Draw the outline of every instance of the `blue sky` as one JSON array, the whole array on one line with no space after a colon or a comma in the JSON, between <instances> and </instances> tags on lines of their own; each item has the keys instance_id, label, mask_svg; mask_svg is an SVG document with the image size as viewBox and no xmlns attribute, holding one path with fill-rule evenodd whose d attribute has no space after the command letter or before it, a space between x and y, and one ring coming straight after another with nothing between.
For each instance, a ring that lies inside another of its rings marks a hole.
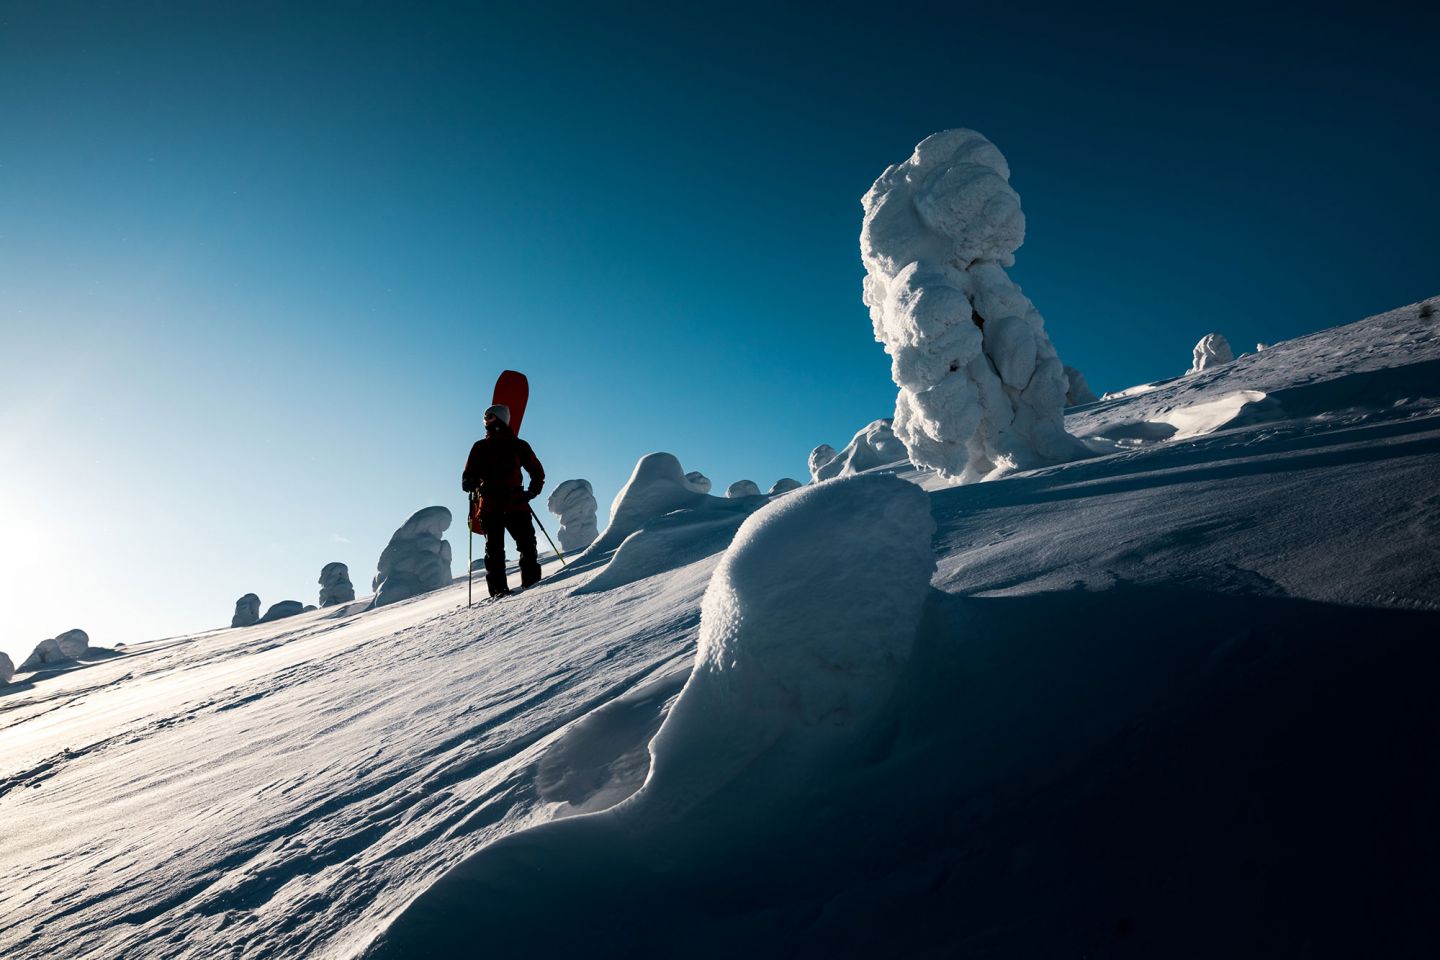
<instances>
[{"instance_id":1,"label":"blue sky","mask_svg":"<svg viewBox=\"0 0 1440 960\"><path fill-rule=\"evenodd\" d=\"M604 509L641 454L666 449L717 483L805 476L806 453L892 411L895 390L860 297L859 196L923 136L955 125L980 129L1007 153L1030 226L1013 273L1035 302L1061 355L1102 391L1182 372L1197 338L1216 329L1242 349L1341 323L1439 292L1435 18L1381 5L1309 9L1304 19L1215 4L1186 14L1136 7L817 5L535 5L0 3L0 523L7 538L0 578L0 648L19 659L39 640L78 625L102 645L225 624L239 594L313 602L321 565L342 559L363 590L390 531L431 502L463 507L457 476L499 370L524 369L536 391L525 429L553 479L590 478Z\"/></svg>"}]
</instances>

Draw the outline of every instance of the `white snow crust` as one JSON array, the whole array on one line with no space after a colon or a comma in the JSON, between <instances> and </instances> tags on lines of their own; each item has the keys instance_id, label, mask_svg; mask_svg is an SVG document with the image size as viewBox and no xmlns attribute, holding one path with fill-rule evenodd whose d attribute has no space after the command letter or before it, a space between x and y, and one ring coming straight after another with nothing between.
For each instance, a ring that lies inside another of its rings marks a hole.
<instances>
[{"instance_id":1,"label":"white snow crust","mask_svg":"<svg viewBox=\"0 0 1440 960\"><path fill-rule=\"evenodd\" d=\"M899 388L893 429L915 463L934 468L942 477L965 483L1084 455L1084 446L1065 433L1063 411L1069 383L1037 309L1005 273L1024 237L1025 221L1005 158L991 142L974 130L956 129L935 134L922 141L909 159L886 170L865 195L860 247L866 274L863 291L876 336L892 359L892 377Z\"/></svg>"}]
</instances>

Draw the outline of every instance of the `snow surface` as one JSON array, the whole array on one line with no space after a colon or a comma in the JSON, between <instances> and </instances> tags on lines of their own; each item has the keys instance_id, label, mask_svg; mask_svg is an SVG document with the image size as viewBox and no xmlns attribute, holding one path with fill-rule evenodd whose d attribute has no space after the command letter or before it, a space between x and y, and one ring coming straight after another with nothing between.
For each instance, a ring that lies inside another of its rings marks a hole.
<instances>
[{"instance_id":1,"label":"snow surface","mask_svg":"<svg viewBox=\"0 0 1440 960\"><path fill-rule=\"evenodd\" d=\"M991 142L974 130L956 129L933 134L918 145L909 159L886 170L864 196L860 252L867 272L863 289L876 338L892 358L892 378L899 388L893 428L915 464L931 467L950 480L969 482L1084 455L1084 446L1065 433L1063 409L1069 384L1039 312L1005 272L1025 236L1025 222L1005 158Z\"/></svg>"},{"instance_id":2,"label":"snow surface","mask_svg":"<svg viewBox=\"0 0 1440 960\"><path fill-rule=\"evenodd\" d=\"M1087 458L958 488L927 469L891 468L747 504L693 492L663 462L637 465L626 533L502 604L466 609L463 582L377 609L365 598L272 623L137 644L120 655L17 675L0 694L0 955L10 959L413 956L837 956L1430 957L1440 951L1432 916L1440 718L1433 706L1440 647L1440 331L1413 306L1281 344L1231 363L1071 411L1066 427L1080 437L1192 417L1194 436L1139 439ZM628 575L589 590L631 552Z\"/></svg>"},{"instance_id":3,"label":"snow surface","mask_svg":"<svg viewBox=\"0 0 1440 960\"><path fill-rule=\"evenodd\" d=\"M594 541L598 535L597 524L597 503L590 481L582 479L572 479L560 483L548 498L547 509L559 519L556 537L562 550L568 552L580 551Z\"/></svg>"}]
</instances>

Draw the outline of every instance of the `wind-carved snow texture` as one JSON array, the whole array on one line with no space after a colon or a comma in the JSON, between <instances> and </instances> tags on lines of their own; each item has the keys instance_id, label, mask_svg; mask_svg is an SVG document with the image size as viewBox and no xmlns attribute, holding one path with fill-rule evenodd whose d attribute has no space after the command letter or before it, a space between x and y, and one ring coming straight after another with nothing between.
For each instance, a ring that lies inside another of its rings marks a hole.
<instances>
[{"instance_id":1,"label":"wind-carved snow texture","mask_svg":"<svg viewBox=\"0 0 1440 960\"><path fill-rule=\"evenodd\" d=\"M756 483L750 480L738 480L731 484L727 488L725 496L732 499L737 498L755 496L761 495L761 491Z\"/></svg>"},{"instance_id":2,"label":"wind-carved snow texture","mask_svg":"<svg viewBox=\"0 0 1440 960\"><path fill-rule=\"evenodd\" d=\"M0 687L9 683L15 674L15 666L8 654L0 650Z\"/></svg>"},{"instance_id":3,"label":"wind-carved snow texture","mask_svg":"<svg viewBox=\"0 0 1440 960\"><path fill-rule=\"evenodd\" d=\"M349 602L355 599L354 587L350 579L347 564L340 562L330 562L322 568L318 580L320 587L318 606L323 607Z\"/></svg>"},{"instance_id":4,"label":"wind-carved snow texture","mask_svg":"<svg viewBox=\"0 0 1440 960\"><path fill-rule=\"evenodd\" d=\"M816 482L854 474L879 467L909 461L908 451L893 432L893 420L887 418L874 421L857 432L843 451L836 453L833 447L823 444L813 450L809 459L812 480ZM828 459L824 459L825 450L832 454Z\"/></svg>"},{"instance_id":5,"label":"wind-carved snow texture","mask_svg":"<svg viewBox=\"0 0 1440 960\"><path fill-rule=\"evenodd\" d=\"M975 130L957 129L934 134L920 143L907 161L889 168L863 197L864 217L859 246L867 273L863 289L876 336L892 359L892 377L899 388L893 429L917 465L933 467L945 479L969 482L1085 455L1085 447L1065 432L1063 413L1068 384L1039 312L1005 272L1024 238L1025 222L1018 195L1008 183L1010 168L999 150Z\"/></svg>"},{"instance_id":6,"label":"wind-carved snow texture","mask_svg":"<svg viewBox=\"0 0 1440 960\"><path fill-rule=\"evenodd\" d=\"M1098 399L1089 385L1081 371L1066 364L1063 369L1067 380L1067 392L1065 402L1066 406L1075 406L1094 402Z\"/></svg>"},{"instance_id":7,"label":"wind-carved snow texture","mask_svg":"<svg viewBox=\"0 0 1440 960\"><path fill-rule=\"evenodd\" d=\"M560 519L556 536L562 551L570 552L582 550L597 538L597 512L598 506L590 481L582 479L570 479L559 484L548 498L547 509Z\"/></svg>"},{"instance_id":8,"label":"wind-carved snow texture","mask_svg":"<svg viewBox=\"0 0 1440 960\"><path fill-rule=\"evenodd\" d=\"M693 471L685 474L685 479L692 489L701 493L709 493L712 488L712 481L702 473L698 471Z\"/></svg>"},{"instance_id":9,"label":"wind-carved snow texture","mask_svg":"<svg viewBox=\"0 0 1440 960\"><path fill-rule=\"evenodd\" d=\"M803 485L797 480L786 477L776 481L768 491L768 495L772 496L785 493L799 488Z\"/></svg>"},{"instance_id":10,"label":"wind-carved snow texture","mask_svg":"<svg viewBox=\"0 0 1440 960\"><path fill-rule=\"evenodd\" d=\"M236 600L235 608L231 623L232 628L244 627L254 625L259 621L261 601L259 597L251 592Z\"/></svg>"},{"instance_id":11,"label":"wind-carved snow texture","mask_svg":"<svg viewBox=\"0 0 1440 960\"><path fill-rule=\"evenodd\" d=\"M1194 347L1192 355L1192 365L1186 374L1194 374L1230 362L1234 359L1232 350L1225 337L1218 333L1208 333Z\"/></svg>"},{"instance_id":12,"label":"wind-carved snow texture","mask_svg":"<svg viewBox=\"0 0 1440 960\"><path fill-rule=\"evenodd\" d=\"M374 606L379 607L410 598L450 584L453 580L451 569L452 556L450 544L440 537L451 524L452 513L444 506L432 506L423 509L411 516L395 533L379 559L372 585L375 592Z\"/></svg>"},{"instance_id":13,"label":"wind-carved snow texture","mask_svg":"<svg viewBox=\"0 0 1440 960\"><path fill-rule=\"evenodd\" d=\"M701 630L694 671L651 746L652 772L645 786L627 803L629 819L644 824L677 816L724 784L760 754L785 739L785 750L800 762L827 754L833 737L871 720L890 696L912 649L936 561L930 541L935 530L928 496L915 485L884 473L821 483L778 501L747 519L712 576L701 605Z\"/></svg>"}]
</instances>

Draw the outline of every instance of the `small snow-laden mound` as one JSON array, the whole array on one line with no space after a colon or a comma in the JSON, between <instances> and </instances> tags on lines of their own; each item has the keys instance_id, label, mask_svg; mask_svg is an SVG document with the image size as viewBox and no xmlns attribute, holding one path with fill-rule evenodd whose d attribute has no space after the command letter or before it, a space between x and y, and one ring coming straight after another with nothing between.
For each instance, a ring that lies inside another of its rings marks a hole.
<instances>
[{"instance_id":1,"label":"small snow-laden mound","mask_svg":"<svg viewBox=\"0 0 1440 960\"><path fill-rule=\"evenodd\" d=\"M556 537L562 550L568 552L581 551L595 540L598 534L597 523L597 512L598 506L590 481L583 479L570 479L558 485L547 500L547 510L559 519Z\"/></svg>"},{"instance_id":2,"label":"small snow-laden mound","mask_svg":"<svg viewBox=\"0 0 1440 960\"><path fill-rule=\"evenodd\" d=\"M823 445L812 451L810 462L812 479L816 482L854 474L879 467L907 461L909 457L906 447L894 434L892 419L884 418L873 421L857 432L843 451L836 454L831 446ZM823 462L816 462L824 449L835 455Z\"/></svg>"},{"instance_id":3,"label":"small snow-laden mound","mask_svg":"<svg viewBox=\"0 0 1440 960\"><path fill-rule=\"evenodd\" d=\"M306 608L304 604L295 600L284 600L273 604L260 619L259 623L268 623L294 616L304 612Z\"/></svg>"},{"instance_id":4,"label":"small snow-laden mound","mask_svg":"<svg viewBox=\"0 0 1440 960\"><path fill-rule=\"evenodd\" d=\"M253 625L259 622L261 602L260 598L254 593L247 593L236 601L231 623L232 628L244 627Z\"/></svg>"},{"instance_id":5,"label":"small snow-laden mound","mask_svg":"<svg viewBox=\"0 0 1440 960\"><path fill-rule=\"evenodd\" d=\"M797 489L803 486L799 481L788 477L777 480L768 491L768 495L773 496L785 493Z\"/></svg>"},{"instance_id":6,"label":"small snow-laden mound","mask_svg":"<svg viewBox=\"0 0 1440 960\"><path fill-rule=\"evenodd\" d=\"M880 473L819 484L777 501L747 520L714 573L702 603L702 626L694 673L652 744L652 773L644 788L632 799L628 817L647 822L676 816L731 778L750 761L784 737L797 764L828 753L834 732L852 731L874 717L888 698L910 653L935 564L931 540L935 528L928 496L917 486Z\"/></svg>"},{"instance_id":7,"label":"small snow-laden mound","mask_svg":"<svg viewBox=\"0 0 1440 960\"><path fill-rule=\"evenodd\" d=\"M395 532L377 563L377 572L372 582L375 593L374 606L379 607L413 597L450 584L453 579L451 568L452 556L450 544L441 537L451 524L452 513L444 506L431 506L416 512Z\"/></svg>"},{"instance_id":8,"label":"small snow-laden mound","mask_svg":"<svg viewBox=\"0 0 1440 960\"><path fill-rule=\"evenodd\" d=\"M41 641L19 667L19 672L28 672L42 669L45 667L64 663L71 659L61 649L55 639L49 638Z\"/></svg>"},{"instance_id":9,"label":"small snow-laden mound","mask_svg":"<svg viewBox=\"0 0 1440 960\"><path fill-rule=\"evenodd\" d=\"M753 480L743 479L730 484L726 491L725 496L730 499L762 495L758 486Z\"/></svg>"},{"instance_id":10,"label":"small snow-laden mound","mask_svg":"<svg viewBox=\"0 0 1440 960\"><path fill-rule=\"evenodd\" d=\"M355 600L355 591L348 572L348 565L339 561L326 564L321 570L318 581L320 588L318 606L323 607L349 602Z\"/></svg>"},{"instance_id":11,"label":"small snow-laden mound","mask_svg":"<svg viewBox=\"0 0 1440 960\"><path fill-rule=\"evenodd\" d=\"M76 659L83 657L90 649L90 642L88 634L82 629L73 629L57 635L54 639L62 654L67 658Z\"/></svg>"},{"instance_id":12,"label":"small snow-laden mound","mask_svg":"<svg viewBox=\"0 0 1440 960\"><path fill-rule=\"evenodd\" d=\"M678 459L672 453L656 452L642 457L637 463L630 478L617 495L611 507L609 524L601 535L585 552L588 557L614 549L647 522L672 511L696 506L707 501L708 495L699 491L689 480Z\"/></svg>"},{"instance_id":13,"label":"small snow-laden mound","mask_svg":"<svg viewBox=\"0 0 1440 960\"><path fill-rule=\"evenodd\" d=\"M693 471L686 474L685 478L687 482L695 491L708 494L712 488L712 481L702 473L698 471Z\"/></svg>"},{"instance_id":14,"label":"small snow-laden mound","mask_svg":"<svg viewBox=\"0 0 1440 960\"><path fill-rule=\"evenodd\" d=\"M892 359L892 378L899 388L893 429L916 464L935 468L943 478L965 483L1087 455L1084 445L1065 432L1063 410L1069 385L1038 311L1005 272L1025 236L1025 221L1005 158L991 142L974 130L954 129L923 139L909 159L886 170L863 198L864 217L859 246L867 273L863 288L876 336Z\"/></svg>"},{"instance_id":15,"label":"small snow-laden mound","mask_svg":"<svg viewBox=\"0 0 1440 960\"><path fill-rule=\"evenodd\" d=\"M1234 359L1232 348L1224 336L1218 333L1208 333L1197 343L1192 352L1192 364L1186 375L1193 374L1230 362Z\"/></svg>"},{"instance_id":16,"label":"small snow-laden mound","mask_svg":"<svg viewBox=\"0 0 1440 960\"><path fill-rule=\"evenodd\" d=\"M8 654L0 650L0 685L4 685L9 683L13 677L16 671L15 666Z\"/></svg>"}]
</instances>

